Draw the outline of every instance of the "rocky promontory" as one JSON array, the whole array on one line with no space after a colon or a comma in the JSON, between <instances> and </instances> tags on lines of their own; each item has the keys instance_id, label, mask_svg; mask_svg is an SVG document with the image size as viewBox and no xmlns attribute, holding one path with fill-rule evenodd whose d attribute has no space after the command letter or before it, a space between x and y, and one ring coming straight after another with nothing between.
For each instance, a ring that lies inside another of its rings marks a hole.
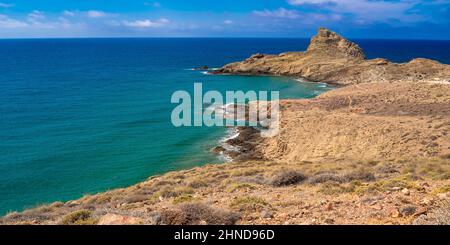
<instances>
[{"instance_id":1,"label":"rocky promontory","mask_svg":"<svg viewBox=\"0 0 450 245\"><path fill-rule=\"evenodd\" d=\"M255 75L277 75L298 77L311 81L323 82L342 85L376 82L417 81L432 81L444 83L450 83L450 66L432 60L419 58L410 61L406 63L394 63L382 58L372 59L366 59L363 50L356 44L325 28L320 28L317 35L312 38L309 46L305 52L288 52L277 55L256 54L243 61L226 65L220 69L217 70L213 73L230 74Z\"/></svg>"},{"instance_id":2,"label":"rocky promontory","mask_svg":"<svg viewBox=\"0 0 450 245\"><path fill-rule=\"evenodd\" d=\"M320 29L305 52L294 52L277 55L256 54L244 61L227 65L217 71L218 73L264 75L285 75L316 81L346 85L310 99L280 101L280 134L270 138L263 138L255 128L237 127L238 136L225 140L231 151L222 146L214 149L216 153L226 153L235 160L229 163L208 165L152 177L131 187L85 196L77 200L49 204L19 212L12 212L0 219L0 224L42 224L89 225L143 224L164 225L241 224L450 224L450 66L426 59L415 59L405 64L396 64L381 58L368 60L359 46L326 29Z\"/></svg>"}]
</instances>

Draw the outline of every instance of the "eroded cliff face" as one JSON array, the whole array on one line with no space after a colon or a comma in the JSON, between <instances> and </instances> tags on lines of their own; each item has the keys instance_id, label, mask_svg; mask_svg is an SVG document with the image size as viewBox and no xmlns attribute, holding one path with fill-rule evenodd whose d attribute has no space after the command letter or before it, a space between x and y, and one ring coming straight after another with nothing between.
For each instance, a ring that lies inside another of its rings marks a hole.
<instances>
[{"instance_id":1,"label":"eroded cliff face","mask_svg":"<svg viewBox=\"0 0 450 245\"><path fill-rule=\"evenodd\" d=\"M441 83L450 83L450 66L432 60L419 58L406 63L394 63L381 58L367 60L362 49L356 44L329 30L324 28L320 28L317 35L312 38L309 46L305 52L290 52L274 55L256 54L241 62L231 63L216 71L216 73L231 74L264 75L277 75L292 76L306 79L312 81L323 82L342 85L390 81L388 82L407 81L433 81Z\"/></svg>"}]
</instances>

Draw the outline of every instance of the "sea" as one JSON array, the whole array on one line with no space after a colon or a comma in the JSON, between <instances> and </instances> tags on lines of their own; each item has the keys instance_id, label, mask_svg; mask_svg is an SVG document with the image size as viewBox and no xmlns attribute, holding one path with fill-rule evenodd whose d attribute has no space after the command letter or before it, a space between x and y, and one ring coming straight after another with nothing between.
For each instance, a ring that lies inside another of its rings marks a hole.
<instances>
[{"instance_id":1,"label":"sea","mask_svg":"<svg viewBox=\"0 0 450 245\"><path fill-rule=\"evenodd\" d=\"M255 53L275 54L288 51L301 51L307 48L309 39L243 38L124 38L104 39L0 39L0 215L58 201L65 201L116 188L129 186L144 180L150 176L206 164L222 163L227 160L209 151L230 134L230 129L223 127L174 127L171 122L171 112L179 104L171 103L171 96L176 91L183 90L193 93L193 83L202 83L204 91L279 91L281 98L311 98L334 88L326 84L302 82L291 78L268 76L248 76L210 75L192 68L206 65L211 68L216 68L228 63L241 60ZM384 57L396 62L404 62L416 57L431 58L450 65L450 41L386 40L354 40L364 49L368 58Z\"/></svg>"}]
</instances>

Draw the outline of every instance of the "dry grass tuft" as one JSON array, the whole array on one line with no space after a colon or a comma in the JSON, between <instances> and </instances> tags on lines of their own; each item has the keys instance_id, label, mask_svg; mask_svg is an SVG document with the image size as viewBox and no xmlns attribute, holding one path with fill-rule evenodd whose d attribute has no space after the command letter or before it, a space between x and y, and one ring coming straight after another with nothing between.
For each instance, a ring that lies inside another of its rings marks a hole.
<instances>
[{"instance_id":1,"label":"dry grass tuft","mask_svg":"<svg viewBox=\"0 0 450 245\"><path fill-rule=\"evenodd\" d=\"M239 214L232 212L216 209L204 204L198 203L189 203L181 205L178 209L165 210L161 212L161 223L169 225L196 225L200 224L219 225L233 225L239 220L240 216Z\"/></svg>"},{"instance_id":2,"label":"dry grass tuft","mask_svg":"<svg viewBox=\"0 0 450 245\"><path fill-rule=\"evenodd\" d=\"M60 223L62 225L95 225L98 221L98 220L93 218L92 216L92 212L87 210L79 210L74 212L73 212L63 217L63 218Z\"/></svg>"},{"instance_id":3,"label":"dry grass tuft","mask_svg":"<svg viewBox=\"0 0 450 245\"><path fill-rule=\"evenodd\" d=\"M198 188L207 187L208 185L209 184L205 181L200 179L195 179L191 181L190 181L187 186L191 188L197 189Z\"/></svg>"},{"instance_id":4,"label":"dry grass tuft","mask_svg":"<svg viewBox=\"0 0 450 245\"><path fill-rule=\"evenodd\" d=\"M185 194L174 198L173 203L174 204L176 205L177 204L189 202L191 202L195 199L194 198L192 195L188 194Z\"/></svg>"},{"instance_id":5,"label":"dry grass tuft","mask_svg":"<svg viewBox=\"0 0 450 245\"><path fill-rule=\"evenodd\" d=\"M306 178L306 176L296 171L288 170L286 170L279 173L273 177L271 181L271 185L278 187L285 186L294 185L303 182Z\"/></svg>"},{"instance_id":6,"label":"dry grass tuft","mask_svg":"<svg viewBox=\"0 0 450 245\"><path fill-rule=\"evenodd\" d=\"M375 177L373 173L366 171L362 170L358 170L358 171L351 172L346 174L341 174L333 172L328 172L319 174L310 178L309 183L314 184L324 183L329 182L346 183L354 181L367 181L365 182L374 181Z\"/></svg>"},{"instance_id":7,"label":"dry grass tuft","mask_svg":"<svg viewBox=\"0 0 450 245\"><path fill-rule=\"evenodd\" d=\"M186 194L191 194L194 192L192 188L190 187L183 186L179 186L174 188L172 187L166 186L159 191L154 194L154 197L160 198L158 197L167 198L172 198L180 196Z\"/></svg>"},{"instance_id":8,"label":"dry grass tuft","mask_svg":"<svg viewBox=\"0 0 450 245\"><path fill-rule=\"evenodd\" d=\"M238 210L242 212L246 211L247 212L258 212L270 206L268 202L266 202L263 198L251 196L247 197L244 197L235 199L231 204L230 207L231 207Z\"/></svg>"},{"instance_id":9,"label":"dry grass tuft","mask_svg":"<svg viewBox=\"0 0 450 245\"><path fill-rule=\"evenodd\" d=\"M136 203L143 202L149 200L149 196L148 195L140 194L131 194L133 195L126 196L124 199L124 203L130 204L132 203Z\"/></svg>"},{"instance_id":10,"label":"dry grass tuft","mask_svg":"<svg viewBox=\"0 0 450 245\"><path fill-rule=\"evenodd\" d=\"M350 183L338 183L333 181L329 181L324 183L320 186L319 191L320 192L327 195L336 195L355 192L360 185L362 184L358 181L354 181Z\"/></svg>"},{"instance_id":11,"label":"dry grass tuft","mask_svg":"<svg viewBox=\"0 0 450 245\"><path fill-rule=\"evenodd\" d=\"M255 185L251 183L233 183L227 188L227 192L231 192L230 193L242 190L247 190L245 191L253 190L257 188L256 185Z\"/></svg>"}]
</instances>

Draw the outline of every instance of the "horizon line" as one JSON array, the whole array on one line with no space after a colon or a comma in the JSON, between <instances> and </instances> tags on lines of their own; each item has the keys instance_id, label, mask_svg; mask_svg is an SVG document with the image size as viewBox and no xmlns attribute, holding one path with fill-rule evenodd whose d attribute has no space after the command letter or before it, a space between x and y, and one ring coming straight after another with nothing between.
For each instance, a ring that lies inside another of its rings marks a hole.
<instances>
[{"instance_id":1,"label":"horizon line","mask_svg":"<svg viewBox=\"0 0 450 245\"><path fill-rule=\"evenodd\" d=\"M133 37L117 37L111 36L109 37L4 37L0 38L0 40L35 40L58 39L310 39L314 36L306 37L258 37L252 36L244 37L246 36L238 37L240 36L234 37L222 37L200 36L196 37L190 36L163 36L147 37L143 36ZM346 39L353 40L390 40L413 41L450 41L450 39L442 39L410 38L372 38L350 37L345 37Z\"/></svg>"}]
</instances>

